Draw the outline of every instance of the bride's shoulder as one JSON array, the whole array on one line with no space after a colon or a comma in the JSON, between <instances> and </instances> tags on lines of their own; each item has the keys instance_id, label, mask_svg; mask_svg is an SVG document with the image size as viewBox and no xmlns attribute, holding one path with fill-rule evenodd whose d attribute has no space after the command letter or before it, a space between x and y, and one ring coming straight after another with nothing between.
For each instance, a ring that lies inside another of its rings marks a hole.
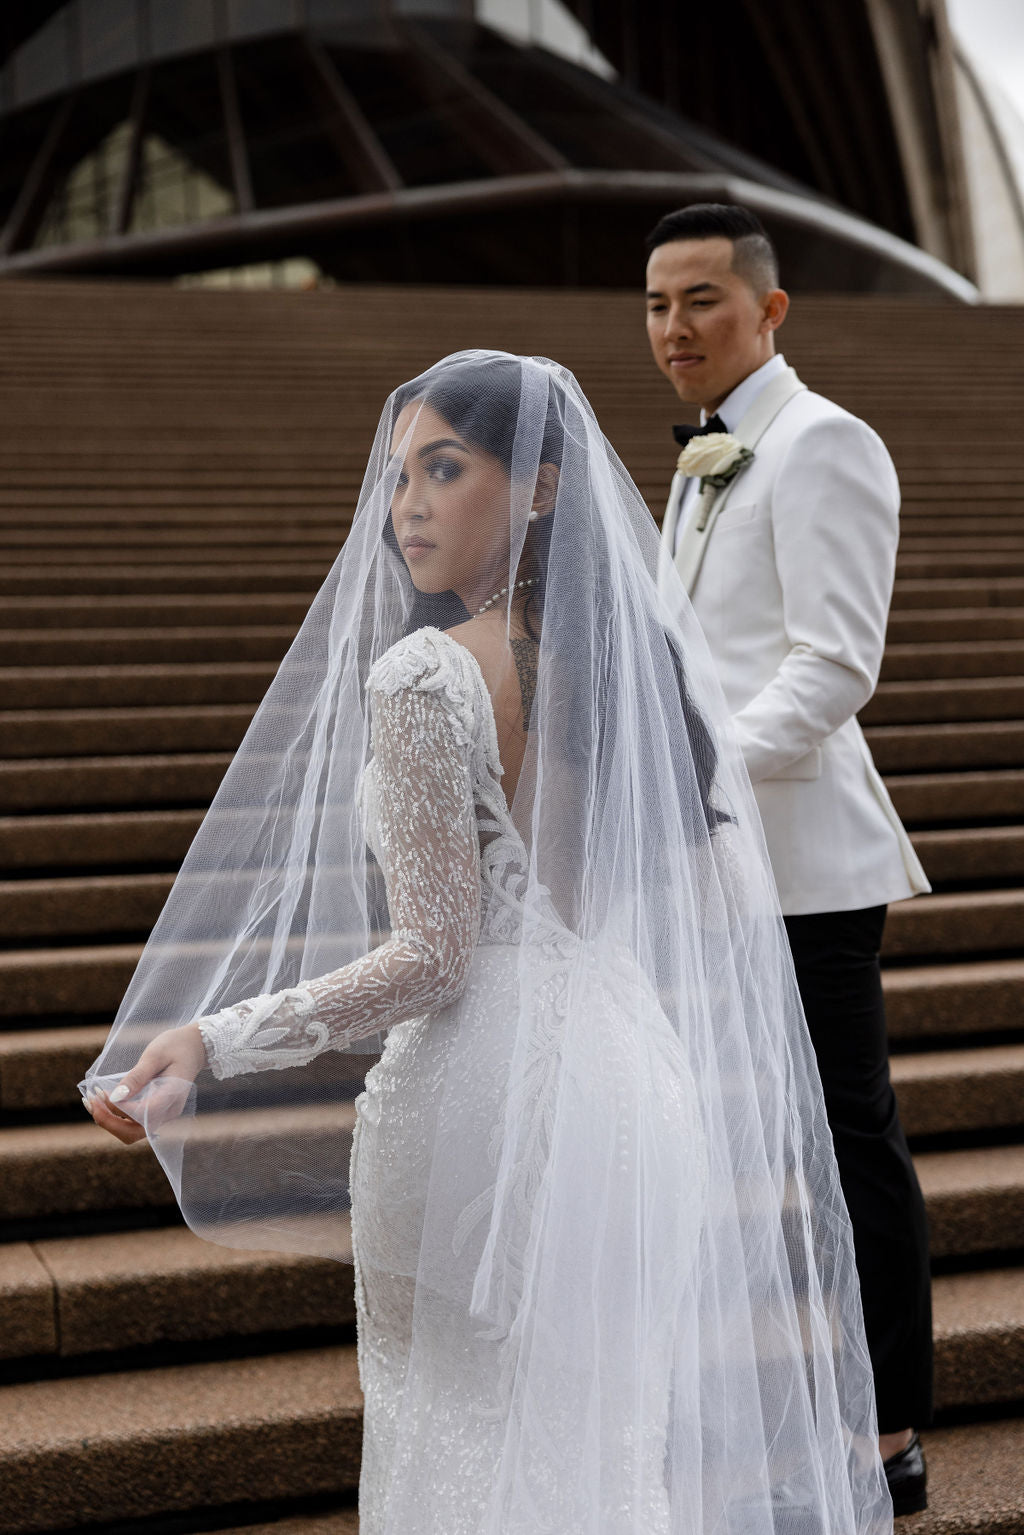
<instances>
[{"instance_id":1,"label":"bride's shoulder","mask_svg":"<svg viewBox=\"0 0 1024 1535\"><path fill-rule=\"evenodd\" d=\"M379 657L372 667L367 679L368 690L390 696L407 690L441 694L447 702L460 706L472 695L474 679L474 658L470 649L449 633L430 627L424 627L404 636Z\"/></svg>"}]
</instances>

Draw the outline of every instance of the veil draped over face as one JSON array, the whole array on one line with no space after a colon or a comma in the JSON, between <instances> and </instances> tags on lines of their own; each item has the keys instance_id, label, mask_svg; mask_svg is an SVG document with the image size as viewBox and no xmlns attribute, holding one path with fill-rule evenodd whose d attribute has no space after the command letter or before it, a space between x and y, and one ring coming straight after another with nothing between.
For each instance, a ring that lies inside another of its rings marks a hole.
<instances>
[{"instance_id":1,"label":"veil draped over face","mask_svg":"<svg viewBox=\"0 0 1024 1535\"><path fill-rule=\"evenodd\" d=\"M707 649L681 586L658 596L658 529L571 374L548 360L472 351L447 358L389 398L376 435L351 531L244 739L185 861L88 1084L111 1087L159 1030L266 998L262 1068L185 1084L161 1079L125 1107L145 1124L190 1226L211 1241L347 1257L352 1099L388 1028L409 1018L385 960L406 938L387 870L366 848L364 777L382 727L369 702L400 689L407 636L446 630L469 616L454 593L417 593L401 555L390 512L423 404L502 465L509 486L497 578L480 600L527 575L526 628L538 645L525 760L508 812L487 763L494 716L482 718L477 663L467 663L449 737L468 763L480 850L479 905L460 981L427 1016L436 1067L403 1213L374 1205L372 1188L354 1214L369 1258L409 1286L411 1341L391 1488L394 1531L410 1530L431 1469L415 1454L440 1345L490 1348L500 1364L482 1402L467 1403L460 1434L490 1423L495 1468L479 1531L494 1535L873 1535L890 1527L850 1229L758 814ZM449 808L438 801L421 888L444 883ZM427 748L416 732L387 742L399 783L414 779ZM353 1001L318 1020L317 979L344 971ZM541 465L557 466L545 515L530 518ZM298 1037L283 1023L289 994L306 1024Z\"/></svg>"}]
</instances>

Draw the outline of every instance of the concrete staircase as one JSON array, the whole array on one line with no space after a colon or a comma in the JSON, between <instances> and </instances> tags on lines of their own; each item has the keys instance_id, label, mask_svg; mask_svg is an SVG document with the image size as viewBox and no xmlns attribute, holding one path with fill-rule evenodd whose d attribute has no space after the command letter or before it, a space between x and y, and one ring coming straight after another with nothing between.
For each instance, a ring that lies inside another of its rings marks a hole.
<instances>
[{"instance_id":1,"label":"concrete staircase","mask_svg":"<svg viewBox=\"0 0 1024 1535\"><path fill-rule=\"evenodd\" d=\"M360 1426L350 1270L322 1261L208 1248L180 1226L164 1179L145 1145L125 1151L83 1117L73 1085L95 1053L186 848L252 711L345 533L381 404L389 388L447 351L478 344L553 355L573 368L652 507L659 512L672 464L672 397L648 360L639 302L626 295L371 289L302 294L181 291L133 285L0 285L0 1224L0 1535L61 1529L240 1529L355 1535ZM1024 406L1024 312L877 299L801 299L786 329L787 354L808 381L878 426L895 454L905 490L904 536L883 682L863 717L875 754L936 886L936 895L892 909L885 943L894 1077L928 1201L935 1259L938 1424L927 1436L933 1508L903 1523L907 1535L1024 1535L1024 446L1015 427Z\"/></svg>"}]
</instances>

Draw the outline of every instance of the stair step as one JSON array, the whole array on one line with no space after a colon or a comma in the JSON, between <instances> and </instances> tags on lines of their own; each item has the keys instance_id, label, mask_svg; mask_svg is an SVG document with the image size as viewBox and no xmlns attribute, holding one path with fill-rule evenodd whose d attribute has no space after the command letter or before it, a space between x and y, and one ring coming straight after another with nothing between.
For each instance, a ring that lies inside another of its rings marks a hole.
<instances>
[{"instance_id":1,"label":"stair step","mask_svg":"<svg viewBox=\"0 0 1024 1535\"><path fill-rule=\"evenodd\" d=\"M147 1141L126 1147L86 1119L82 1124L6 1127L0 1137L0 1168L3 1174L0 1190L0 1221L16 1221L54 1215L68 1216L101 1211L137 1211L147 1209L173 1209L175 1196Z\"/></svg>"},{"instance_id":2,"label":"stair step","mask_svg":"<svg viewBox=\"0 0 1024 1535\"><path fill-rule=\"evenodd\" d=\"M0 1033L0 1110L18 1112L76 1106L81 1103L76 1085L103 1047L109 1032L109 1026L79 1025L70 1027L42 1028Z\"/></svg>"},{"instance_id":3,"label":"stair step","mask_svg":"<svg viewBox=\"0 0 1024 1535\"><path fill-rule=\"evenodd\" d=\"M1024 556L1011 552L994 554L977 549L972 543L968 548L962 548L954 554L945 553L911 552L902 547L896 568L905 579L953 579L986 577L1010 578L1024 576Z\"/></svg>"},{"instance_id":4,"label":"stair step","mask_svg":"<svg viewBox=\"0 0 1024 1535\"><path fill-rule=\"evenodd\" d=\"M30 870L49 867L79 867L137 863L180 864L203 818L203 810L161 810L39 816L0 816L0 870Z\"/></svg>"},{"instance_id":5,"label":"stair step","mask_svg":"<svg viewBox=\"0 0 1024 1535\"><path fill-rule=\"evenodd\" d=\"M357 1508L345 1507L331 1512L298 1515L277 1520L270 1524L232 1526L231 1535L359 1535L359 1518ZM222 1530L216 1535L228 1535L228 1530Z\"/></svg>"},{"instance_id":6,"label":"stair step","mask_svg":"<svg viewBox=\"0 0 1024 1535\"><path fill-rule=\"evenodd\" d=\"M224 591L176 595L151 594L144 599L132 594L83 597L8 597L0 607L0 631L81 630L106 631L122 627L154 631L230 628L235 633L239 626L251 626L261 630L280 626L294 633L309 610L309 594L275 591L242 595Z\"/></svg>"},{"instance_id":7,"label":"stair step","mask_svg":"<svg viewBox=\"0 0 1024 1535\"><path fill-rule=\"evenodd\" d=\"M923 1437L928 1462L930 1507L926 1512L903 1519L895 1528L911 1535L1024 1535L1024 1483L1019 1470L1024 1461L1024 1420L1010 1419L928 1430ZM359 1535L357 1511L339 1507L336 1511L292 1516L270 1524L232 1526L230 1535ZM217 1535L229 1535L225 1528Z\"/></svg>"},{"instance_id":8,"label":"stair step","mask_svg":"<svg viewBox=\"0 0 1024 1535\"><path fill-rule=\"evenodd\" d=\"M927 1209L932 1257L963 1256L991 1251L1014 1250L1024 1246L1024 1144L917 1154L914 1159Z\"/></svg>"},{"instance_id":9,"label":"stair step","mask_svg":"<svg viewBox=\"0 0 1024 1535\"><path fill-rule=\"evenodd\" d=\"M72 627L60 628L43 626L35 629L0 628L0 668L67 666L82 667L149 664L167 665L174 662L279 661L293 638L297 625L241 623L234 626L215 621L186 626L128 625Z\"/></svg>"},{"instance_id":10,"label":"stair step","mask_svg":"<svg viewBox=\"0 0 1024 1535\"><path fill-rule=\"evenodd\" d=\"M51 1276L39 1258L34 1245L25 1241L0 1245L0 1311L3 1317L3 1326L0 1330L0 1361L57 1354L59 1345L54 1287Z\"/></svg>"},{"instance_id":11,"label":"stair step","mask_svg":"<svg viewBox=\"0 0 1024 1535\"><path fill-rule=\"evenodd\" d=\"M907 609L890 614L888 630L889 648L910 645L940 643L956 650L955 641L966 641L967 645L989 643L1010 643L1014 640L1024 638L1024 606L1016 607L981 607L924 609Z\"/></svg>"},{"instance_id":12,"label":"stair step","mask_svg":"<svg viewBox=\"0 0 1024 1535\"><path fill-rule=\"evenodd\" d=\"M47 1216L71 1216L110 1211L132 1212L175 1209L172 1191L146 1141L126 1148L96 1126L88 1123L7 1128L0 1139L0 1220L15 1222ZM915 1157L925 1194L935 1256L961 1256L1019 1246L1024 1235L1024 1145L965 1151L922 1153ZM301 1118L302 1133L313 1138L324 1135L336 1154L338 1134L346 1141L354 1121L354 1109L335 1105L330 1111L298 1110L293 1106L247 1115L248 1133L295 1134ZM227 1116L211 1116L201 1132L212 1139L238 1130Z\"/></svg>"},{"instance_id":13,"label":"stair step","mask_svg":"<svg viewBox=\"0 0 1024 1535\"><path fill-rule=\"evenodd\" d=\"M68 498L68 492L109 490L114 475L116 484L147 495L185 490L191 494L207 488L224 491L246 482L269 489L276 486L284 490L330 491L340 479L353 481L358 486L362 467L340 447L326 453L322 443L318 454L305 454L293 465L293 453L260 453L255 445L251 454L232 457L211 452L204 454L201 461L183 462L167 457L157 462L137 455L132 463L126 455L120 456L115 466L99 452L91 457L61 455L50 464L16 452L0 452L0 463L8 496L13 497L21 488ZM1007 519L994 514L986 519L1000 528ZM109 507L104 504L95 510L106 519Z\"/></svg>"},{"instance_id":14,"label":"stair step","mask_svg":"<svg viewBox=\"0 0 1024 1535\"><path fill-rule=\"evenodd\" d=\"M76 489L70 499L71 517L64 509L68 504L59 487L37 489L20 507L15 498L0 492L0 505L15 515L0 519L0 549L4 558L48 559L52 554L74 552L77 559L100 558L134 559L154 551L182 560L205 557L209 550L216 557L263 557L268 549L295 559L330 557L339 547L335 531L344 527L334 486L319 495L313 488L270 491L242 482L216 490L204 487L171 487L159 492L144 486L124 493L156 512L165 498L172 507L182 503L192 515L187 522L156 516L151 527L135 522L108 524L105 505L114 492L109 486L93 490ZM222 521L220 510L243 502L250 507L258 495L270 496L271 517L256 521ZM53 517L41 521L33 501L54 503ZM316 524L307 514L319 506L335 521ZM289 501L297 494L302 499L296 512L288 512Z\"/></svg>"},{"instance_id":15,"label":"stair step","mask_svg":"<svg viewBox=\"0 0 1024 1535\"><path fill-rule=\"evenodd\" d=\"M82 1108L82 1123L7 1127L0 1138L0 1220L21 1221L36 1217L77 1215L105 1211L174 1210L175 1202L171 1187L146 1140L126 1147L90 1121ZM332 1156L345 1154L356 1116L351 1102L334 1102L320 1109L291 1104L246 1112L241 1118L247 1136L255 1146L260 1140L302 1135L308 1143L322 1141ZM217 1146L239 1135L239 1114L207 1114L192 1124L192 1136ZM339 1055L335 1063L341 1080L352 1070Z\"/></svg>"},{"instance_id":16,"label":"stair step","mask_svg":"<svg viewBox=\"0 0 1024 1535\"><path fill-rule=\"evenodd\" d=\"M0 1507L0 1533L13 1535L286 1497L349 1492L359 1483L361 1404L354 1345L254 1358L143 1370L0 1387L0 1480L6 1489Z\"/></svg>"},{"instance_id":17,"label":"stair step","mask_svg":"<svg viewBox=\"0 0 1024 1535\"><path fill-rule=\"evenodd\" d=\"M77 1356L314 1328L334 1328L355 1322L352 1267L325 1258L222 1247L196 1238L185 1226L7 1244L0 1248L0 1296L4 1304L5 1329L0 1340L0 1357L9 1360L48 1356L71 1360ZM936 1365L936 1407L944 1409L1007 1401L1019 1395L1024 1375L1024 1289L1014 1268L937 1276L932 1283Z\"/></svg>"},{"instance_id":18,"label":"stair step","mask_svg":"<svg viewBox=\"0 0 1024 1535\"><path fill-rule=\"evenodd\" d=\"M344 527L351 523L351 512L344 514L338 511L339 537L337 541L314 543L301 538L292 544L278 545L253 532L244 552L236 545L219 543L214 530L205 542L197 529L188 544L171 542L155 533L152 542L167 561L179 567L192 564L213 570L233 567L242 555L250 568L270 568L283 560L317 562L324 577L337 555ZM105 546L79 545L76 536L67 532L63 546L57 545L0 548L5 570L14 577L22 569L41 573L51 569L63 575L75 570L90 570L99 565L137 559L142 550L123 546L120 537Z\"/></svg>"},{"instance_id":19,"label":"stair step","mask_svg":"<svg viewBox=\"0 0 1024 1535\"><path fill-rule=\"evenodd\" d=\"M358 1482L362 1409L354 1347L345 1345L245 1360L171 1367L159 1372L133 1371L0 1388L0 1460L6 1491L0 1519L3 1535L23 1535L92 1523L148 1518L212 1506L329 1494L350 1497ZM1024 1419L1008 1419L933 1429L923 1436L929 1468L930 1511L914 1517L913 1535L1019 1535L1024 1526ZM356 1535L358 1525L352 1508L244 1527L248 1535Z\"/></svg>"},{"instance_id":20,"label":"stair step","mask_svg":"<svg viewBox=\"0 0 1024 1535\"><path fill-rule=\"evenodd\" d=\"M71 807L165 805L170 806L209 805L231 761L233 752L184 752L179 753L100 757L24 759L0 763L0 813Z\"/></svg>"},{"instance_id":21,"label":"stair step","mask_svg":"<svg viewBox=\"0 0 1024 1535\"><path fill-rule=\"evenodd\" d=\"M940 516L901 517L900 554L905 555L953 555L963 551L964 541L962 536L943 528L944 519ZM979 517L972 519L972 547L977 551L990 555L1002 552L1018 556L1024 554L1024 533L1021 529L1021 522L998 514L994 517Z\"/></svg>"},{"instance_id":22,"label":"stair step","mask_svg":"<svg viewBox=\"0 0 1024 1535\"><path fill-rule=\"evenodd\" d=\"M871 700L859 714L862 725L910 725L915 722L936 723L1000 720L1020 720L1024 713L1024 676L972 676L968 679L941 677L937 680L892 681L880 684Z\"/></svg>"},{"instance_id":23,"label":"stair step","mask_svg":"<svg viewBox=\"0 0 1024 1535\"><path fill-rule=\"evenodd\" d=\"M1024 1123L1024 1045L995 1045L977 1050L932 1051L893 1056L892 1073L906 1132L917 1136ZM65 1027L33 1027L0 1034L0 1109L12 1111L78 1107L77 1083L106 1042L107 1025L82 1024ZM356 1077L362 1074L372 1058L347 1058ZM887 996L892 992L892 976L887 975ZM890 1015L898 1011L890 997Z\"/></svg>"},{"instance_id":24,"label":"stair step","mask_svg":"<svg viewBox=\"0 0 1024 1535\"><path fill-rule=\"evenodd\" d=\"M934 643L888 643L881 670L882 685L891 688L892 684L916 679L938 685L932 679L968 678L990 680L1000 677L1024 677L1024 638L995 640L967 639ZM895 699L896 693L890 692L888 696Z\"/></svg>"},{"instance_id":25,"label":"stair step","mask_svg":"<svg viewBox=\"0 0 1024 1535\"><path fill-rule=\"evenodd\" d=\"M110 595L120 593L136 597L141 593L186 594L230 590L233 594L271 592L285 588L313 595L323 583L329 565L322 561L311 564L273 562L265 564L219 566L213 570L205 565L177 565L166 562L159 566L93 565L81 568L26 566L13 568L8 564L0 573L0 597Z\"/></svg>"},{"instance_id":26,"label":"stair step","mask_svg":"<svg viewBox=\"0 0 1024 1535\"><path fill-rule=\"evenodd\" d=\"M882 954L888 958L922 955L951 955L999 950L1007 951L1024 948L1024 888L961 893L935 894L893 904L888 911ZM3 908L0 894L0 913Z\"/></svg>"},{"instance_id":27,"label":"stair step","mask_svg":"<svg viewBox=\"0 0 1024 1535\"><path fill-rule=\"evenodd\" d=\"M0 1356L10 1359L49 1355L69 1359L79 1355L316 1328L334 1328L355 1323L352 1267L327 1258L224 1247L200 1239L183 1227L51 1239L0 1246L0 1294L21 1319L16 1334L6 1324L0 1342Z\"/></svg>"},{"instance_id":28,"label":"stair step","mask_svg":"<svg viewBox=\"0 0 1024 1535\"><path fill-rule=\"evenodd\" d=\"M893 1056L891 1069L904 1127L909 1135L925 1135L1024 1124L1024 1044ZM107 1025L83 1025L40 1027L0 1033L0 1110L22 1112L41 1109L78 1108L77 1084L106 1041ZM360 1077L374 1058L345 1057L354 1078Z\"/></svg>"},{"instance_id":29,"label":"stair step","mask_svg":"<svg viewBox=\"0 0 1024 1535\"><path fill-rule=\"evenodd\" d=\"M951 822L1024 816L1024 771L1018 769L988 771L888 775L886 784L897 812L908 825L940 821Z\"/></svg>"},{"instance_id":30,"label":"stair step","mask_svg":"<svg viewBox=\"0 0 1024 1535\"><path fill-rule=\"evenodd\" d=\"M172 873L140 873L0 881L0 933L8 943L27 939L133 933L145 938L153 927L175 880Z\"/></svg>"},{"instance_id":31,"label":"stair step","mask_svg":"<svg viewBox=\"0 0 1024 1535\"><path fill-rule=\"evenodd\" d=\"M31 1026L0 1032L0 1111L22 1115L39 1110L67 1109L79 1118L81 1106L77 1085L105 1045L110 1025L105 1022ZM352 1052L336 1057L352 1097L358 1092L366 1072L379 1057Z\"/></svg>"},{"instance_id":32,"label":"stair step","mask_svg":"<svg viewBox=\"0 0 1024 1535\"><path fill-rule=\"evenodd\" d=\"M939 883L986 879L1024 878L1024 826L1001 826L947 830L916 831L913 835L914 846L932 882ZM897 907L890 908L891 918ZM0 847L4 843L0 831Z\"/></svg>"},{"instance_id":33,"label":"stair step","mask_svg":"<svg viewBox=\"0 0 1024 1535\"><path fill-rule=\"evenodd\" d=\"M1024 1482L1019 1471L1024 1461L1024 1419L1015 1418L929 1430L923 1437L929 1472L929 1510L901 1521L896 1530L905 1529L911 1535L1024 1535Z\"/></svg>"},{"instance_id":34,"label":"stair step","mask_svg":"<svg viewBox=\"0 0 1024 1535\"><path fill-rule=\"evenodd\" d=\"M945 1133L1024 1126L1024 1044L893 1056L891 1063L891 1076L904 1129L909 1136L927 1136Z\"/></svg>"},{"instance_id":35,"label":"stair step","mask_svg":"<svg viewBox=\"0 0 1024 1535\"><path fill-rule=\"evenodd\" d=\"M0 1018L47 1017L83 1014L114 1016L141 955L142 942L75 947L0 951Z\"/></svg>"},{"instance_id":36,"label":"stair step","mask_svg":"<svg viewBox=\"0 0 1024 1535\"><path fill-rule=\"evenodd\" d=\"M1019 607L1024 605L1024 576L959 578L916 578L896 579L893 596L893 608L899 613L918 608L934 608Z\"/></svg>"},{"instance_id":37,"label":"stair step","mask_svg":"<svg viewBox=\"0 0 1024 1535\"><path fill-rule=\"evenodd\" d=\"M894 1040L1020 1029L1024 996L1024 960L1001 960L960 964L916 966L909 969L887 969L883 975L890 1032ZM114 1014L142 950L140 944L111 944L66 948L46 948L0 952L0 1017L44 1017L71 1013Z\"/></svg>"},{"instance_id":38,"label":"stair step","mask_svg":"<svg viewBox=\"0 0 1024 1535\"><path fill-rule=\"evenodd\" d=\"M1024 759L1024 720L1018 720L973 722L968 724L918 724L869 727L865 733L877 766L882 773L906 773L942 769L1004 768L1014 766Z\"/></svg>"},{"instance_id":39,"label":"stair step","mask_svg":"<svg viewBox=\"0 0 1024 1535\"><path fill-rule=\"evenodd\" d=\"M11 710L0 714L0 723L8 759L54 756L142 753L235 751L254 713L254 704L238 704L146 707L132 708Z\"/></svg>"},{"instance_id":40,"label":"stair step","mask_svg":"<svg viewBox=\"0 0 1024 1535\"><path fill-rule=\"evenodd\" d=\"M247 702L254 705L261 700L277 669L274 661L235 661L212 664L91 665L0 667L0 710L66 709L87 704L90 709L153 705L204 705Z\"/></svg>"},{"instance_id":41,"label":"stair step","mask_svg":"<svg viewBox=\"0 0 1024 1535\"><path fill-rule=\"evenodd\" d=\"M1024 1288L1019 1270L1010 1268L938 1276L933 1280L932 1291L935 1346L935 1405L939 1409L974 1407L1020 1400L1024 1391Z\"/></svg>"},{"instance_id":42,"label":"stair step","mask_svg":"<svg viewBox=\"0 0 1024 1535\"><path fill-rule=\"evenodd\" d=\"M883 970L883 982L889 1035L895 1042L986 1035L1021 1030L1024 1019L1024 960L996 960L968 963L923 965Z\"/></svg>"}]
</instances>

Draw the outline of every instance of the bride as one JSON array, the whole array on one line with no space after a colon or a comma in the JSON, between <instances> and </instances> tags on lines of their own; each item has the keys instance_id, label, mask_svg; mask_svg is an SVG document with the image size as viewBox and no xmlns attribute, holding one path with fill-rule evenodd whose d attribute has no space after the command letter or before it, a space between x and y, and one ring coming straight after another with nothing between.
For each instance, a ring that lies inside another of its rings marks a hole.
<instances>
[{"instance_id":1,"label":"bride","mask_svg":"<svg viewBox=\"0 0 1024 1535\"><path fill-rule=\"evenodd\" d=\"M126 1143L149 1135L192 1228L213 1241L327 1253L354 1261L364 1428L361 1535L873 1535L891 1529L848 1221L753 799L703 641L680 588L671 612L656 592L657 529L572 375L548 360L469 351L445 359L387 401L347 543L257 714L190 852L83 1095L96 1121Z\"/></svg>"}]
</instances>

